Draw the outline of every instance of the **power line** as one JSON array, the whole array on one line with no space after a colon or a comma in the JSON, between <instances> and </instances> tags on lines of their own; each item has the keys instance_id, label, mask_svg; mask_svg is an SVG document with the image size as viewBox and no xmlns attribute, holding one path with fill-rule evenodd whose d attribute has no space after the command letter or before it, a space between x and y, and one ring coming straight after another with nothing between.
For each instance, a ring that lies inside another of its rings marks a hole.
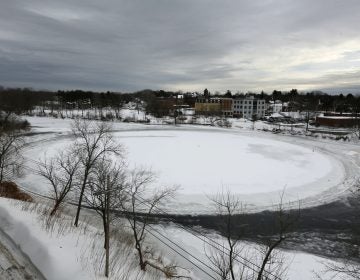
<instances>
[{"instance_id":1,"label":"power line","mask_svg":"<svg viewBox=\"0 0 360 280\"><path fill-rule=\"evenodd\" d=\"M171 246L165 242L160 238L146 228L145 229L148 233L154 237L166 246L171 249L176 253L192 264L210 277L215 280L217 280L217 278L216 278L208 272L199 266L189 259L176 249ZM212 270L217 274L220 276L221 276L219 273L209 266L201 261L199 262L203 264ZM190 255L194 258L199 261L197 258L193 257L189 252L184 249L180 247L176 244L174 243L176 246L180 248L185 252ZM152 229L158 233L160 233L159 232L155 230L152 227ZM151 227L150 224L149 227Z\"/></svg>"},{"instance_id":2,"label":"power line","mask_svg":"<svg viewBox=\"0 0 360 280\"><path fill-rule=\"evenodd\" d=\"M200 267L192 261L189 260L182 254L177 250L170 246L160 238L151 233L152 235L163 243L168 247L184 258L192 264L212 278L216 280L216 278ZM209 269L218 274L218 272L198 258L176 244L170 240L168 238L168 240L179 248L181 248L184 252L190 256L191 256L197 261ZM54 198L28 190L22 187L18 187L26 192L43 198L54 200ZM40 175L39 171L27 166L24 166L24 168L30 171L35 172ZM30 161L37 163L34 159ZM159 232L155 230L154 228L155 232ZM72 204L70 203L70 205L74 205Z\"/></svg>"},{"instance_id":3,"label":"power line","mask_svg":"<svg viewBox=\"0 0 360 280\"><path fill-rule=\"evenodd\" d=\"M164 241L162 239L155 235L147 229L146 229L149 233L165 245L182 257L200 270L206 274L214 280L218 279L216 278L204 269L192 261L190 260L176 249L171 246ZM192 257L201 264L203 265L207 268L220 275L217 271L189 252L181 247L170 240L168 238L168 240L179 248L180 248L187 254ZM19 188L30 194L31 194L44 198L51 200L54 200L54 198L37 193L24 188L19 186ZM159 232L149 225L149 226L159 234L161 235ZM71 202L70 205L74 206Z\"/></svg>"},{"instance_id":4,"label":"power line","mask_svg":"<svg viewBox=\"0 0 360 280\"><path fill-rule=\"evenodd\" d=\"M205 243L217 250L222 248L230 252L230 250L221 244L205 235L205 234L192 228L192 227L179 224L174 218L169 217L165 217L165 219L169 220L175 223L177 226L191 234ZM254 267L261 269L259 265L241 256L237 255L233 257L238 263L243 265L252 271L257 272ZM153 207L158 211L157 214L162 214L167 216L170 214L156 206ZM149 203L138 194L135 198L136 199L143 203ZM39 171L27 166L25 168L39 175ZM271 273L272 272L264 271L276 279L280 279L279 277ZM35 164L40 165L41 163L33 159L28 159ZM43 195L39 195L45 198L51 198ZM199 237L200 234L203 238ZM38 195L40 194L34 193Z\"/></svg>"},{"instance_id":5,"label":"power line","mask_svg":"<svg viewBox=\"0 0 360 280\"><path fill-rule=\"evenodd\" d=\"M148 224L148 228L149 227L154 231L172 244L174 245L181 250L185 252L190 256L195 259L202 264L214 272L220 275L221 276L218 271L217 271L213 268L199 259L197 257L190 253L182 247L174 242L164 235L157 230L155 228Z\"/></svg>"},{"instance_id":6,"label":"power line","mask_svg":"<svg viewBox=\"0 0 360 280\"><path fill-rule=\"evenodd\" d=\"M169 217L165 217L165 219L167 219L173 222L179 227L184 230L188 232L197 238L201 240L212 247L217 250L219 250L219 246L224 249L230 252L230 250L221 244L205 235L205 234L190 227L179 224L174 218ZM254 267L256 267L260 270L260 266L245 258L241 256L238 255L233 258L239 263L243 265L249 269L255 272L259 272L254 269ZM161 213L157 213L159 214L170 215L164 211L156 206L153 208L155 208ZM279 277L271 273L272 272L264 271L276 279L280 279ZM143 199L139 194L137 200L141 199L144 204L145 201L145 204L147 200ZM201 235L204 239L201 238L197 235ZM250 263L253 267L249 266ZM194 234L193 232L197 233L198 234ZM206 240L211 240L209 241Z\"/></svg>"}]
</instances>

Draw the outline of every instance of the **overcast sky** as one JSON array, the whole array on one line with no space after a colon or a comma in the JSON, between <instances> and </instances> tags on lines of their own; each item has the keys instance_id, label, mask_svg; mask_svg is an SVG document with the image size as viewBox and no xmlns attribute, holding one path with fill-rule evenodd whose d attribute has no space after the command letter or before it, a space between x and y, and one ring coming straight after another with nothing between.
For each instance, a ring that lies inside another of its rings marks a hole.
<instances>
[{"instance_id":1,"label":"overcast sky","mask_svg":"<svg viewBox=\"0 0 360 280\"><path fill-rule=\"evenodd\" d=\"M76 88L96 90L134 91L146 88L191 91L202 91L205 87L213 91L271 91L275 89L286 90L293 88L304 90L322 89L343 92L360 92L360 0L248 0L141 0L63 0L59 1L29 0L0 0L0 84L4 86L25 86L40 89L67 89Z\"/></svg>"}]
</instances>

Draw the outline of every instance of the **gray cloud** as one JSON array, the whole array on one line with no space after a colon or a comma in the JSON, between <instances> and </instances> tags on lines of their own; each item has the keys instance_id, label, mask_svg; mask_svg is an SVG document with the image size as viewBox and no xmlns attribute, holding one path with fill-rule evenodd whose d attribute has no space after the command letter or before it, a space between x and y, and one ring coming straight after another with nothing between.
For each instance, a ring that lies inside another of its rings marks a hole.
<instances>
[{"instance_id":1,"label":"gray cloud","mask_svg":"<svg viewBox=\"0 0 360 280\"><path fill-rule=\"evenodd\" d=\"M341 1L337 0L302 1L272 0L257 1L177 0L170 1L166 0L131 1L115 0L104 1L86 0L43 1L37 0L22 1L16 0L3 0L0 11L0 84L7 86L27 86L52 89L79 88L98 90L114 90L131 91L146 88L157 88L191 90L201 90L205 87L222 91L229 89L233 91L287 89L296 87L302 89L333 88L344 88L359 92L358 81L349 77L349 73L355 73L360 67L360 39L358 35L360 2L356 0Z\"/></svg>"}]
</instances>

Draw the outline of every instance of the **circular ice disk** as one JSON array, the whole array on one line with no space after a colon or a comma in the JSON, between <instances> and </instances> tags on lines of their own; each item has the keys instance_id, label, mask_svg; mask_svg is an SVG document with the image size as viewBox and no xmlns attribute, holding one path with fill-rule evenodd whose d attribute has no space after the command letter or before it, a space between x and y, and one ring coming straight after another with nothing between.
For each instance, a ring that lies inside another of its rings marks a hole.
<instances>
[{"instance_id":1,"label":"circular ice disk","mask_svg":"<svg viewBox=\"0 0 360 280\"><path fill-rule=\"evenodd\" d=\"M248 194L261 193L293 188L311 184L323 179L336 171L337 167L329 156L312 149L264 137L250 136L240 134L212 131L149 130L151 131L130 131L115 133L115 139L126 147L130 166L148 166L158 173L159 182L163 184L180 186L179 192L185 194L213 194L225 189L237 194Z\"/></svg>"}]
</instances>

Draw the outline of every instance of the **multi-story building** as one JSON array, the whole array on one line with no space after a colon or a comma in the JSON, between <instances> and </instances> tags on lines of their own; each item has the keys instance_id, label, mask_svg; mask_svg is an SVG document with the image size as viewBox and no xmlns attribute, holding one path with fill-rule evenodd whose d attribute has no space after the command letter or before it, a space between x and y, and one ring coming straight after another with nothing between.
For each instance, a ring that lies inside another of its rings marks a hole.
<instances>
[{"instance_id":1,"label":"multi-story building","mask_svg":"<svg viewBox=\"0 0 360 280\"><path fill-rule=\"evenodd\" d=\"M237 117L241 117L250 119L254 117L261 118L265 116L265 100L263 99L256 99L252 96L249 97L233 99L233 116Z\"/></svg>"},{"instance_id":2,"label":"multi-story building","mask_svg":"<svg viewBox=\"0 0 360 280\"><path fill-rule=\"evenodd\" d=\"M220 102L221 106L221 111L224 116L232 116L233 114L233 99L231 98L221 98Z\"/></svg>"},{"instance_id":3,"label":"multi-story building","mask_svg":"<svg viewBox=\"0 0 360 280\"><path fill-rule=\"evenodd\" d=\"M215 115L232 116L233 111L232 110L232 102L233 102L232 98L209 98L201 97L196 100L195 105L195 110L196 114L213 115Z\"/></svg>"},{"instance_id":4,"label":"multi-story building","mask_svg":"<svg viewBox=\"0 0 360 280\"><path fill-rule=\"evenodd\" d=\"M233 116L237 117L252 118L255 116L258 118L264 117L266 109L265 106L265 100L261 99L256 99L252 96L249 97L233 99L231 98L209 98L201 97L196 100L195 105L195 114L214 115Z\"/></svg>"}]
</instances>

